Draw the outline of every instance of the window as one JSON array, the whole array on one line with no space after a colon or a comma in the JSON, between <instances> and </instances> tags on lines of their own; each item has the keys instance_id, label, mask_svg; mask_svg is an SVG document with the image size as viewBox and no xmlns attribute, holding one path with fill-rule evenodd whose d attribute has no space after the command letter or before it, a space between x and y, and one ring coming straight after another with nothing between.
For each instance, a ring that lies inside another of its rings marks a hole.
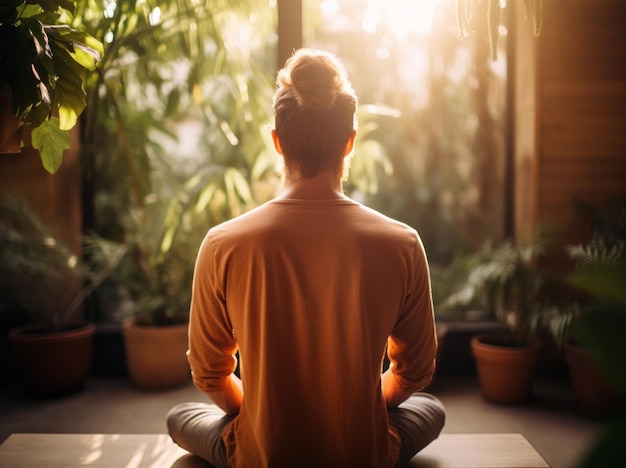
<instances>
[{"instance_id":1,"label":"window","mask_svg":"<svg viewBox=\"0 0 626 468\"><path fill-rule=\"evenodd\" d=\"M360 100L360 135L353 164L352 183L346 187L351 196L362 199L368 205L417 228L422 236L432 263L447 265L458 253L476 250L488 239L500 240L504 233L505 189L504 185L506 130L505 108L506 100L506 30L502 28L497 60L489 59L489 45L484 34L458 39L455 0L369 0L302 0L303 46L323 48L336 53L344 62ZM379 176L373 194L363 190L355 176L362 177L360 159L373 159ZM389 162L394 172L387 172L385 162ZM373 152L372 140L379 144Z\"/></svg>"}]
</instances>

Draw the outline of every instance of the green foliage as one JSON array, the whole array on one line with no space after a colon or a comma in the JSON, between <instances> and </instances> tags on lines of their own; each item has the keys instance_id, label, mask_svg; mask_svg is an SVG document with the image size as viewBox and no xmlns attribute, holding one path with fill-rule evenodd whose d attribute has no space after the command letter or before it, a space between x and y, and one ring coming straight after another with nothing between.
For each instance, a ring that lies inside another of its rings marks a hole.
<instances>
[{"instance_id":1,"label":"green foliage","mask_svg":"<svg viewBox=\"0 0 626 468\"><path fill-rule=\"evenodd\" d=\"M0 293L0 302L6 306L18 308L28 314L30 320L44 323L51 331L62 330L68 320L74 315L85 299L114 269L124 253L124 248L92 237L90 253L92 257L99 259L98 268L92 268L86 264L59 239L34 213L25 203L13 198L4 198L0 204Z\"/></svg>"},{"instance_id":2,"label":"green foliage","mask_svg":"<svg viewBox=\"0 0 626 468\"><path fill-rule=\"evenodd\" d=\"M102 44L90 35L73 29L67 24L75 10L75 1L67 0L8 0L0 8L0 81L5 81L12 90L12 109L15 115L35 130L50 122L58 113L59 121L58 129L65 134L76 125L78 116L84 111L86 94L83 85L89 71L93 71L103 51ZM41 152L43 166L53 174L62 162L63 150L67 148L65 138L44 138L40 135L38 148ZM41 132L49 134L50 126Z\"/></svg>"},{"instance_id":3,"label":"green foliage","mask_svg":"<svg viewBox=\"0 0 626 468\"><path fill-rule=\"evenodd\" d=\"M626 281L626 258L595 264L573 275L571 279L572 283L591 294L594 298L593 302L587 306L573 324L574 332L581 343L589 349L602 372L615 390L622 404L626 404L626 368L624 364L626 357L626 347L623 334L626 329L626 292L624 288ZM626 435L626 415L623 411L617 413L606 426L583 459L580 467L590 467L614 465L619 460L626 461L623 449L623 442Z\"/></svg>"},{"instance_id":4,"label":"green foliage","mask_svg":"<svg viewBox=\"0 0 626 468\"><path fill-rule=\"evenodd\" d=\"M563 350L568 341L577 343L580 341L574 336L572 325L579 319L581 312L581 304L577 302L573 302L566 304L554 305L545 309L542 321L548 333L553 337L558 349Z\"/></svg>"},{"instance_id":5,"label":"green foliage","mask_svg":"<svg viewBox=\"0 0 626 468\"><path fill-rule=\"evenodd\" d=\"M458 257L448 265L442 265L434 264L430 266L431 282L433 301L438 320L471 320L472 318L485 319L489 319L493 317L487 311L476 308L471 304L465 304L462 306L457 306L448 299L455 294L462 288L466 281L472 267L473 257L469 255L464 255Z\"/></svg>"},{"instance_id":6,"label":"green foliage","mask_svg":"<svg viewBox=\"0 0 626 468\"><path fill-rule=\"evenodd\" d=\"M135 210L127 216L123 215L126 222L126 237L124 243L128 252L112 275L111 280L118 285L132 303L130 312L139 324L156 325L166 325L186 322L190 303L191 283L194 259L193 257L199 246L199 232L189 236L180 236L165 252L161 246L163 231L167 229L165 218L167 211L167 200L155 200L146 204L141 210Z\"/></svg>"},{"instance_id":7,"label":"green foliage","mask_svg":"<svg viewBox=\"0 0 626 468\"><path fill-rule=\"evenodd\" d=\"M390 177L394 171L393 166L383 145L377 136L384 122L390 119L395 120L398 116L396 110L379 105L366 104L360 105L357 111L358 129L356 147L355 152L349 162L350 166L348 179L344 181L344 189L355 198L361 198L367 195L379 194L381 177Z\"/></svg>"},{"instance_id":8,"label":"green foliage","mask_svg":"<svg viewBox=\"0 0 626 468\"><path fill-rule=\"evenodd\" d=\"M570 256L576 263L578 268L583 269L609 263L619 262L626 257L626 200L617 200L600 207L579 204L578 208L586 220L590 231L588 242L570 246L566 249Z\"/></svg>"},{"instance_id":9,"label":"green foliage","mask_svg":"<svg viewBox=\"0 0 626 468\"><path fill-rule=\"evenodd\" d=\"M100 2L84 1L79 4L84 27L105 43L105 52L97 77L89 86L90 111L86 116L82 137L86 162L93 174L96 191L106 191L117 196L116 203L121 207L142 205L145 197L152 193L154 181L158 181L161 161L190 176L202 162L210 164L219 159L218 165L228 165L245 161L245 178L265 147L261 132L269 121L275 57L262 34L274 24L264 16L272 13L258 1L240 2L212 2L208 5L188 0L174 3L164 1L139 4L133 1L121 1L104 6ZM200 140L182 150L183 141L176 141L182 127L196 124L204 128ZM250 36L248 44L235 43L238 24ZM249 17L257 17L251 25ZM158 10L161 19L154 19Z\"/></svg>"},{"instance_id":10,"label":"green foliage","mask_svg":"<svg viewBox=\"0 0 626 468\"><path fill-rule=\"evenodd\" d=\"M626 437L626 368L623 364L626 360L626 346L623 335L626 328L626 237L626 200L622 199L600 207L580 206L589 222L590 233L588 241L569 248L569 253L576 261L577 269L569 278L570 283L588 294L591 298L581 305L581 310L573 319L564 333L567 338L573 337L589 350L602 373L614 390L621 403L617 411L605 425L578 465L582 468L623 465L626 461L623 448L623 443Z\"/></svg>"},{"instance_id":11,"label":"green foliage","mask_svg":"<svg viewBox=\"0 0 626 468\"><path fill-rule=\"evenodd\" d=\"M594 301L587 306L573 325L580 341L592 351L608 377L622 393L626 393L626 370L623 364L626 358L626 348L624 341L623 333L626 328L626 290L624 286L626 282L626 258L619 261L598 264L572 275L571 283L593 295Z\"/></svg>"},{"instance_id":12,"label":"green foliage","mask_svg":"<svg viewBox=\"0 0 626 468\"><path fill-rule=\"evenodd\" d=\"M568 284L586 292L585 296L573 303L553 309L544 322L551 332L557 344L562 347L568 340L579 342L584 339L587 327L579 324L590 320L589 301L593 303L598 298L613 303L625 302L624 289L623 264L626 258L626 200L618 200L599 207L579 203L578 208L585 220L585 224L589 230L587 241L575 245L567 246L565 250L574 263L574 270L566 280ZM600 311L597 318L602 322Z\"/></svg>"},{"instance_id":13,"label":"green foliage","mask_svg":"<svg viewBox=\"0 0 626 468\"><path fill-rule=\"evenodd\" d=\"M68 133L61 130L59 123L59 119L55 118L50 118L42 123L32 131L32 147L40 151L40 157L43 165L46 170L53 174L58 170L62 162L62 158L59 158L59 151L70 148L70 142Z\"/></svg>"},{"instance_id":14,"label":"green foliage","mask_svg":"<svg viewBox=\"0 0 626 468\"><path fill-rule=\"evenodd\" d=\"M275 193L278 183L269 133L275 69L275 11L262 0L239 2L182 0L178 2L122 0L105 4L94 0L81 0L73 26L104 42L105 52L96 74L90 75L87 88L88 104L82 120L81 138L85 193L85 226L132 247L138 239L152 248L141 247L138 257L149 260L145 275L134 275L138 286L144 281L160 288L144 287L159 298L168 282L155 280L159 271L191 269L198 243L208 228L264 201ZM451 44L442 39L446 34L454 36L454 20L443 18L428 49L420 49L411 44L391 54L383 75L372 54L389 38L346 30L341 36L308 45L325 47L338 53L348 66L353 83L361 98L359 114L360 130L346 191L349 195L418 228L426 244L430 259L444 263L489 234L498 239L501 208L499 188L502 123L500 112L503 80L485 66L474 71L470 62L457 59L473 54L466 44ZM386 79L415 55L426 55L437 61L423 84ZM356 22L361 2L340 2L348 17ZM478 91L466 85L474 81L487 84ZM459 68L470 77L457 80Z\"/></svg>"},{"instance_id":15,"label":"green foliage","mask_svg":"<svg viewBox=\"0 0 626 468\"><path fill-rule=\"evenodd\" d=\"M511 242L505 242L496 247L488 245L470 258L470 269L465 281L458 290L441 303L444 310L467 309L485 310L499 321L517 343L524 343L532 339L541 321L543 308L539 300L539 292L546 278L537 268L536 264L545 247L545 241L540 237L536 242L525 245L517 245Z\"/></svg>"},{"instance_id":16,"label":"green foliage","mask_svg":"<svg viewBox=\"0 0 626 468\"><path fill-rule=\"evenodd\" d=\"M134 304L132 313L143 323L163 324L184 321L188 315L192 273L197 250L208 228L271 198L277 186L274 155L269 137L275 68L275 11L262 0L197 2L192 0L139 2L128 0L105 3L93 0L79 1L74 26L89 33L104 43L104 55L87 87L88 103L81 128L85 227L127 246L129 253L112 278L125 290Z\"/></svg>"}]
</instances>

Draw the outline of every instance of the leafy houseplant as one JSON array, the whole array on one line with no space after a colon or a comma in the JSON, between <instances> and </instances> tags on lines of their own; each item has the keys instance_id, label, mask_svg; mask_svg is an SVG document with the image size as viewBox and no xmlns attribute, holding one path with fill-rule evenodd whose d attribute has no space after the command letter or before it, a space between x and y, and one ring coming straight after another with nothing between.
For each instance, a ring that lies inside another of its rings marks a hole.
<instances>
[{"instance_id":1,"label":"leafy houseplant","mask_svg":"<svg viewBox=\"0 0 626 468\"><path fill-rule=\"evenodd\" d=\"M543 242L539 241L528 245L516 245L510 242L506 242L496 248L488 245L470 259L470 266L468 275L461 287L444 301L443 308L483 309L502 325L503 333L499 340L514 345L523 345L532 340L540 320L541 312L538 300L539 291L543 283L543 275L535 269L535 262L543 250Z\"/></svg>"},{"instance_id":2,"label":"leafy houseplant","mask_svg":"<svg viewBox=\"0 0 626 468\"><path fill-rule=\"evenodd\" d=\"M143 209L129 214L127 221L127 243L129 251L112 277L126 293L131 302L127 316L122 319L122 329L125 345L127 371L131 382L137 388L151 390L173 387L189 382L191 375L186 357L188 322L194 256L204 232L203 228L191 230L185 226L181 227L167 248L163 249L163 240L168 230L168 223L163 222L168 212L162 205L167 206L167 201L160 202L156 199L147 203Z\"/></svg>"},{"instance_id":3,"label":"leafy houseplant","mask_svg":"<svg viewBox=\"0 0 626 468\"><path fill-rule=\"evenodd\" d=\"M572 283L592 295L593 300L585 306L573 325L581 342L588 350L600 374L608 383L612 398L606 406L601 416L607 416L606 408L608 405L610 417L579 466L586 468L601 466L622 465L626 462L623 445L626 435L626 371L623 363L626 358L626 346L623 334L626 329L626 291L623 287L626 283L626 259L623 255L610 261L596 262L584 270L574 274L571 279ZM594 378L593 374L587 373L586 378ZM626 237L622 237L622 247L624 241ZM606 395L595 395L602 397Z\"/></svg>"},{"instance_id":4,"label":"leafy houseplant","mask_svg":"<svg viewBox=\"0 0 626 468\"><path fill-rule=\"evenodd\" d=\"M502 333L494 334L480 334L472 338L471 343L472 351L477 363L477 369L483 395L489 401L508 404L521 402L527 399L529 395L540 345L535 335L543 311L539 303L538 296L544 277L535 269L535 263L543 248L543 241L539 240L527 245L518 245L508 242L494 249L489 247L476 255L465 284L445 301L447 306L485 307L501 324Z\"/></svg>"},{"instance_id":5,"label":"leafy houseplant","mask_svg":"<svg viewBox=\"0 0 626 468\"><path fill-rule=\"evenodd\" d=\"M46 394L63 393L75 389L81 385L90 370L91 341L94 330L93 324L73 319L85 299L110 273L123 254L122 247L103 242L93 244L92 256L103 261L97 271L91 269L39 220L26 204L14 198L5 198L0 204L0 295L3 308L13 308L24 312L27 324L10 329L10 342L16 358L17 367L24 386L27 391Z\"/></svg>"},{"instance_id":6,"label":"leafy houseplant","mask_svg":"<svg viewBox=\"0 0 626 468\"><path fill-rule=\"evenodd\" d=\"M76 0L7 0L0 3L0 82L5 82L11 90L11 111L20 121L32 128L31 142L34 148L39 150L43 166L49 173L54 173L62 163L63 150L69 148L69 132L75 125L86 104L86 95L83 85L87 72L94 69L103 52L103 44L87 33L71 28L68 24L75 9Z\"/></svg>"},{"instance_id":7,"label":"leafy houseplant","mask_svg":"<svg viewBox=\"0 0 626 468\"><path fill-rule=\"evenodd\" d=\"M149 326L167 326L187 323L190 303L190 286L194 260L193 255L199 244L198 236L182 230L168 250L162 250L162 241L168 226L163 220L167 211L156 202L149 202L140 212L131 214L127 223L133 223L133 227L129 226L127 241L128 251L112 278L124 288L132 304L131 316L138 325Z\"/></svg>"},{"instance_id":8,"label":"leafy houseplant","mask_svg":"<svg viewBox=\"0 0 626 468\"><path fill-rule=\"evenodd\" d=\"M191 377L186 360L186 332L194 258L203 235L210 226L231 216L240 205L250 206L254 197L271 185L265 181L273 176L274 158L266 138L273 84L275 12L262 0L238 2L198 2L194 0L138 2L134 0L107 2L80 0L73 25L88 32L106 45L97 73L87 84L87 105L80 128L83 187L83 221L86 228L127 246L128 252L110 280L116 283L129 299L124 310L107 320L123 316L123 334L143 337L150 332L161 335L171 328L183 329L181 348L163 352L163 341L151 348L158 363L133 366L135 346L126 341L126 355L131 381L145 388L153 384L134 380L132 368L138 367L153 376L164 373L166 354L180 360L186 382Z\"/></svg>"},{"instance_id":9,"label":"leafy houseplant","mask_svg":"<svg viewBox=\"0 0 626 468\"><path fill-rule=\"evenodd\" d=\"M83 0L77 3L76 27L87 31L107 45L97 72L87 85L88 103L81 127L81 157L83 164L83 221L86 228L128 246L128 253L114 277L127 291L133 305L132 315L143 325L165 325L186 322L195 251L208 227L227 218L242 205L249 208L272 176L274 158L266 137L273 83L272 73L275 66L273 47L267 45L275 29L272 9L262 0L239 2L213 2L210 7L194 0L141 2L130 0L104 3L93 0Z\"/></svg>"},{"instance_id":10,"label":"leafy houseplant","mask_svg":"<svg viewBox=\"0 0 626 468\"><path fill-rule=\"evenodd\" d=\"M626 320L626 300L623 295L623 287L626 281L626 200L618 201L602 207L581 206L584 210L588 221L589 237L586 242L567 247L567 252L575 263L574 272L569 275L568 283L584 294L578 294L573 303L549 317L546 323L556 342L564 351L577 406L580 413L587 417L598 418L606 417L616 406L616 389L626 389L622 365L625 351L621 334Z\"/></svg>"},{"instance_id":11,"label":"leafy houseplant","mask_svg":"<svg viewBox=\"0 0 626 468\"><path fill-rule=\"evenodd\" d=\"M580 316L581 310L586 307L591 292L591 298L595 297L597 291L587 291L584 281L581 283L579 276L585 276L587 271L602 268L607 265L613 265L626 259L626 200L619 200L606 206L596 207L582 205L578 206L587 220L589 234L588 241L566 247L567 253L574 263L574 271L568 281L569 284L583 290L586 294L562 310L552 314L546 319L546 325L561 349L569 342L579 342L577 320Z\"/></svg>"},{"instance_id":12,"label":"leafy houseplant","mask_svg":"<svg viewBox=\"0 0 626 468\"><path fill-rule=\"evenodd\" d=\"M29 321L39 323L45 331L54 332L63 330L82 304L86 297L110 274L120 260L123 253L123 248L101 240L91 245L92 255L98 254L99 261L107 257L106 263L99 271L94 271L63 243L30 209L25 203L14 198L6 197L0 205L0 285L3 301L8 305L20 308L27 314Z\"/></svg>"}]
</instances>

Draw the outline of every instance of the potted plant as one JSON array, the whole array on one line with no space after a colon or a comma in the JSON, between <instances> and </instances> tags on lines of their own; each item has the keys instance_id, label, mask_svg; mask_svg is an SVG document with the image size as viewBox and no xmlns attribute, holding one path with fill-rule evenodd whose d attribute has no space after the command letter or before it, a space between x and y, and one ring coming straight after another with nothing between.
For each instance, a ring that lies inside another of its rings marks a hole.
<instances>
[{"instance_id":1,"label":"potted plant","mask_svg":"<svg viewBox=\"0 0 626 468\"><path fill-rule=\"evenodd\" d=\"M593 263L584 270L575 273L571 278L572 283L591 295L592 300L582 308L581 313L572 326L581 344L585 346L592 359L593 364L610 389L611 400L602 416L608 416L607 408L611 410L607 422L584 456L580 466L585 467L610 466L616 463L621 466L626 459L623 448L626 432L626 368L624 364L626 357L626 346L623 335L626 327L626 259L622 251L618 258ZM624 245L622 236L622 249ZM595 395L600 398L605 396Z\"/></svg>"},{"instance_id":2,"label":"potted plant","mask_svg":"<svg viewBox=\"0 0 626 468\"><path fill-rule=\"evenodd\" d=\"M139 388L163 388L191 381L186 355L188 313L195 254L208 227L231 216L240 204L249 207L253 192L272 187L264 181L274 174L275 156L266 137L275 67L274 48L267 45L274 41L274 12L255 0L209 8L192 0L169 2L162 0L137 7L137 1L121 0L108 4L80 2L77 16L84 22L80 25L107 45L94 79L89 81L87 110L81 120L81 157L83 164L83 223L103 236L126 245L128 252L111 279L129 299L119 316L103 317L124 335L126 368L132 383ZM174 329L179 337L162 339L155 345L148 336L165 335ZM243 24L253 39L239 42ZM142 361L137 355L154 358L153 364ZM165 351L165 344L178 344L175 350ZM151 350L138 353L145 343ZM167 372L170 358L174 373Z\"/></svg>"},{"instance_id":3,"label":"potted plant","mask_svg":"<svg viewBox=\"0 0 626 468\"><path fill-rule=\"evenodd\" d=\"M126 315L122 319L122 332L125 346L126 364L129 379L135 387L145 390L158 390L182 385L191 381L191 372L186 358L188 323L194 256L200 241L197 235L187 232L177 237L171 245L163 246L163 240L169 224L165 222L166 212L165 203L154 199L141 209L130 213L125 222L128 252L111 278L124 290L130 302Z\"/></svg>"},{"instance_id":4,"label":"potted plant","mask_svg":"<svg viewBox=\"0 0 626 468\"><path fill-rule=\"evenodd\" d=\"M104 259L97 271L93 270L73 252L49 229L39 219L24 202L7 197L0 204L0 294L3 309L17 309L24 313L26 323L10 329L9 339L22 385L28 393L50 395L62 394L80 388L88 374L90 369L93 324L76 318L84 300L93 290L112 270L123 254L123 249L110 243L100 242L93 245L92 256Z\"/></svg>"},{"instance_id":5,"label":"potted plant","mask_svg":"<svg viewBox=\"0 0 626 468\"><path fill-rule=\"evenodd\" d=\"M253 202L248 184L234 167L222 165L216 161L209 165L201 163L190 179L186 173L163 162L159 166L161 173L160 181L142 208L130 211L124 219L125 237L128 253L112 277L126 291L131 303L127 315L122 321L122 330L125 342L127 370L132 384L140 389L153 390L182 385L191 381L191 374L186 355L188 344L188 322L193 274L196 254L203 239L210 227L246 210ZM208 192L214 198L201 196Z\"/></svg>"},{"instance_id":6,"label":"potted plant","mask_svg":"<svg viewBox=\"0 0 626 468\"><path fill-rule=\"evenodd\" d=\"M474 256L468 277L464 285L445 301L447 307L483 308L500 324L498 332L478 334L471 338L471 350L476 362L482 394L488 400L496 403L511 404L523 402L530 396L536 363L541 345L536 333L543 312L538 299L538 295L544 277L536 269L536 260L543 250L543 240L525 245L516 245L511 242L506 242L496 248L488 246Z\"/></svg>"},{"instance_id":7,"label":"potted plant","mask_svg":"<svg viewBox=\"0 0 626 468\"><path fill-rule=\"evenodd\" d=\"M79 116L85 107L85 93L83 86L87 71L94 70L103 50L103 44L88 34L70 27L68 23L75 10L75 0L10 0L0 3L0 95L5 97L0 102L5 106L0 113L8 119L0 125L2 132L0 142L7 142L8 147L0 152L19 151L21 138L20 128L24 123L32 129L31 140L32 146L39 151L43 166L49 173L54 173L61 164L64 150L69 148L69 132L76 124ZM10 100L10 112L6 107Z\"/></svg>"},{"instance_id":8,"label":"potted plant","mask_svg":"<svg viewBox=\"0 0 626 468\"><path fill-rule=\"evenodd\" d=\"M602 319L605 297L608 291L610 304L615 302L613 291L619 291L624 284L624 272L623 265L626 258L626 204L623 200L600 208L584 207L589 220L590 234L587 242L567 247L567 252L575 264L574 271L568 278L568 283L577 289L575 300L567 306L555 309L546 321L547 327L558 345L564 352L569 371L577 408L582 415L592 418L601 418L607 416L614 409L616 402L616 391L598 362L598 356L594 349L594 340L588 337L589 329L603 329ZM614 307L617 312L626 315L626 307ZM597 320L602 323L589 323ZM600 311L594 316L596 310Z\"/></svg>"}]
</instances>

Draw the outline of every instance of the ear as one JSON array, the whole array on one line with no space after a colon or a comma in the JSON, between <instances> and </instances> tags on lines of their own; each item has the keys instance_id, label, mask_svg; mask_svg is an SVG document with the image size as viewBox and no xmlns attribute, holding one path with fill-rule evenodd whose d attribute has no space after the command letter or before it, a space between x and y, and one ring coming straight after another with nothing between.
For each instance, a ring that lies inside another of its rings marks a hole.
<instances>
[{"instance_id":1,"label":"ear","mask_svg":"<svg viewBox=\"0 0 626 468\"><path fill-rule=\"evenodd\" d=\"M283 155L283 151L280 142L279 138L275 129L272 129L271 134L275 150L279 155Z\"/></svg>"},{"instance_id":2,"label":"ear","mask_svg":"<svg viewBox=\"0 0 626 468\"><path fill-rule=\"evenodd\" d=\"M349 137L345 147L344 156L345 157L351 154L353 150L354 146L355 138L357 133L356 130L352 130Z\"/></svg>"}]
</instances>

